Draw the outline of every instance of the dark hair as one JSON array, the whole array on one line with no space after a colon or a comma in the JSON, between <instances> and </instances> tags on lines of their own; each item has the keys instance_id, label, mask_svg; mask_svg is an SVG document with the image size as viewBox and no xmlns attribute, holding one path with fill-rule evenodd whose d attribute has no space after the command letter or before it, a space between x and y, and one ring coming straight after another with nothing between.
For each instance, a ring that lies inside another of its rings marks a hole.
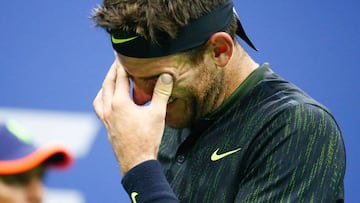
<instances>
[{"instance_id":1,"label":"dark hair","mask_svg":"<svg viewBox=\"0 0 360 203\"><path fill-rule=\"evenodd\" d=\"M96 26L102 27L105 29L117 29L134 32L148 40L156 43L159 39L157 33L166 33L170 38L174 39L179 30L186 25L190 19L195 19L209 12L219 5L223 4L227 0L104 0L102 5L94 9L92 18L95 22ZM206 44L185 52L191 59L190 61L196 62L204 52L206 49ZM234 15L233 21L227 31L234 39L237 26L235 13Z\"/></svg>"}]
</instances>

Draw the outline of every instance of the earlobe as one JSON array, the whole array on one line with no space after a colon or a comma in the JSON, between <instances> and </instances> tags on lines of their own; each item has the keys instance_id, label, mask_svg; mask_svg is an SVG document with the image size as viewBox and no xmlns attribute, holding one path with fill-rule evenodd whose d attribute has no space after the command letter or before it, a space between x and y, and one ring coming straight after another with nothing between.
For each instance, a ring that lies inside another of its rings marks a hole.
<instances>
[{"instance_id":1,"label":"earlobe","mask_svg":"<svg viewBox=\"0 0 360 203\"><path fill-rule=\"evenodd\" d=\"M234 47L233 42L233 41L230 35L224 32L219 32L214 34L210 37L209 42L212 46L212 50L214 59L216 64L221 67L226 66L230 59L232 55Z\"/></svg>"}]
</instances>

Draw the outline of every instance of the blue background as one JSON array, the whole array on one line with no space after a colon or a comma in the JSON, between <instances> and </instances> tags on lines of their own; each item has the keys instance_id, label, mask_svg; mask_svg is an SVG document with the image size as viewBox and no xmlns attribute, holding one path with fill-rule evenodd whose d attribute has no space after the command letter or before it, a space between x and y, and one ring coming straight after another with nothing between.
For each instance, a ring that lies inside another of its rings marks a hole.
<instances>
[{"instance_id":1,"label":"blue background","mask_svg":"<svg viewBox=\"0 0 360 203\"><path fill-rule=\"evenodd\" d=\"M235 5L245 28L249 36L261 51L257 52L245 47L258 63L269 62L277 73L298 85L331 110L335 116L343 132L347 153L347 168L345 182L346 202L360 202L359 190L360 186L359 137L359 80L360 71L357 65L359 54L360 18L359 14L360 2L355 0L337 1L333 0L273 1L236 0ZM101 3L101 0L72 1L68 0L60 1L36 0L28 1L12 0L2 2L0 16L0 107L23 108L65 111L92 112L92 102L113 59L113 53L107 35L101 29L95 28L90 18L92 8ZM86 201L90 203L107 202L129 202L129 198L124 192L120 183L121 179L118 167L106 137L105 129L101 128L90 153L85 157L79 159L70 171L56 176L49 176L48 185L55 187L77 189L85 195Z\"/></svg>"}]
</instances>

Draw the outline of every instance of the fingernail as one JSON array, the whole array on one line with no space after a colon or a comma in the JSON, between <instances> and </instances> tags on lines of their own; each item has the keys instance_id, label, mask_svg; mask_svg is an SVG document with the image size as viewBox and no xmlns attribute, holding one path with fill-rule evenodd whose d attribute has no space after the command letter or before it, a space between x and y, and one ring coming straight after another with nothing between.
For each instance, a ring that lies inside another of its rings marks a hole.
<instances>
[{"instance_id":1,"label":"fingernail","mask_svg":"<svg viewBox=\"0 0 360 203\"><path fill-rule=\"evenodd\" d=\"M164 73L164 74L161 75L160 78L162 82L162 83L167 84L171 84L173 79L172 80L172 76L169 74Z\"/></svg>"}]
</instances>

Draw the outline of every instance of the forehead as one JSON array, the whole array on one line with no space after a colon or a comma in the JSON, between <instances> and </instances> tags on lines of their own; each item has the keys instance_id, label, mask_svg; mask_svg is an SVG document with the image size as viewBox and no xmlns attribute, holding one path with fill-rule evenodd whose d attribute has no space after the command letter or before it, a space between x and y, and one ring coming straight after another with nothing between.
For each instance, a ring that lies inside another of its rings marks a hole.
<instances>
[{"instance_id":1,"label":"forehead","mask_svg":"<svg viewBox=\"0 0 360 203\"><path fill-rule=\"evenodd\" d=\"M162 72L166 72L167 70L176 68L178 66L179 62L179 57L175 55L167 56L163 57L147 58L140 58L128 57L117 53L117 57L126 72L132 75L136 75L143 76L151 74L157 74Z\"/></svg>"}]
</instances>

